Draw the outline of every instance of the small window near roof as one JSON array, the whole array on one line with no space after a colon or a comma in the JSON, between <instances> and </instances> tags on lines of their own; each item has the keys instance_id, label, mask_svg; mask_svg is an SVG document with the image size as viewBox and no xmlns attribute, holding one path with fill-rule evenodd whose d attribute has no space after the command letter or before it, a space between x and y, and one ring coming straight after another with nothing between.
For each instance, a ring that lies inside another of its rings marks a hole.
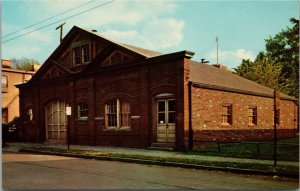
<instances>
[{"instance_id":1,"label":"small window near roof","mask_svg":"<svg viewBox=\"0 0 300 191\"><path fill-rule=\"evenodd\" d=\"M224 104L226 105L222 105L222 125L232 125L232 105L230 104Z\"/></svg>"},{"instance_id":2,"label":"small window near roof","mask_svg":"<svg viewBox=\"0 0 300 191\"><path fill-rule=\"evenodd\" d=\"M72 49L73 59L73 65L76 65L89 63L91 58L90 57L90 46L89 44L86 44L82 45L75 47Z\"/></svg>"},{"instance_id":3,"label":"small window near roof","mask_svg":"<svg viewBox=\"0 0 300 191\"><path fill-rule=\"evenodd\" d=\"M87 63L90 62L90 55L89 46L87 43L85 46L84 44L81 48L82 52L82 55L83 63Z\"/></svg>"},{"instance_id":4,"label":"small window near roof","mask_svg":"<svg viewBox=\"0 0 300 191\"><path fill-rule=\"evenodd\" d=\"M78 105L78 119L87 119L88 117L88 105L85 103L81 103L79 104Z\"/></svg>"}]
</instances>

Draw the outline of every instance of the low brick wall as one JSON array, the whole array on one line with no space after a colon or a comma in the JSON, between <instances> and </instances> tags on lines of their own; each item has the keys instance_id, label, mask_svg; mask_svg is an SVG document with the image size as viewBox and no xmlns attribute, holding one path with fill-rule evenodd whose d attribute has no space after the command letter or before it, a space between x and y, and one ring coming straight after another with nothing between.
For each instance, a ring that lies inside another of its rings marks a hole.
<instances>
[{"instance_id":1,"label":"low brick wall","mask_svg":"<svg viewBox=\"0 0 300 191\"><path fill-rule=\"evenodd\" d=\"M238 141L236 142L255 141L261 141L272 140L274 135L274 130L272 129L262 129L258 130L204 130L194 131L193 136L194 141L194 145L200 145L206 141L209 142L213 141L218 142L229 142L234 141L232 142ZM277 137L278 139L294 137L297 136L297 129L278 129L277 132Z\"/></svg>"}]
</instances>

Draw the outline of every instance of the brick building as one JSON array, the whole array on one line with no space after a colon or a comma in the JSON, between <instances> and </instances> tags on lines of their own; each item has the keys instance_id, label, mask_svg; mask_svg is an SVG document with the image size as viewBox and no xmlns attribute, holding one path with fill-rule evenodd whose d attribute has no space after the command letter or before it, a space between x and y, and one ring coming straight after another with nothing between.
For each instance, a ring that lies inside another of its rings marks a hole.
<instances>
[{"instance_id":1,"label":"brick building","mask_svg":"<svg viewBox=\"0 0 300 191\"><path fill-rule=\"evenodd\" d=\"M12 121L14 118L19 116L19 89L14 86L17 84L24 83L28 81L35 73L35 68L33 67L32 71L28 71L15 69L11 68L12 64L10 60L6 60L2 59L1 61L2 67L2 123L6 123Z\"/></svg>"},{"instance_id":2,"label":"brick building","mask_svg":"<svg viewBox=\"0 0 300 191\"><path fill-rule=\"evenodd\" d=\"M67 130L67 120L65 109L67 105L71 106L72 114L69 119L71 144L109 145L113 146L136 147L164 146L179 149L187 148L193 143L193 139L212 139L243 140L266 139L271 138L273 127L273 90L233 74L220 68L197 62L191 60L194 53L187 51L164 54L112 41L95 33L74 26L32 79L26 84L18 85L20 92L20 108L22 125L23 141L40 142L66 142ZM297 131L297 99L281 94L281 122L278 128L280 137L287 137L294 136Z\"/></svg>"}]
</instances>

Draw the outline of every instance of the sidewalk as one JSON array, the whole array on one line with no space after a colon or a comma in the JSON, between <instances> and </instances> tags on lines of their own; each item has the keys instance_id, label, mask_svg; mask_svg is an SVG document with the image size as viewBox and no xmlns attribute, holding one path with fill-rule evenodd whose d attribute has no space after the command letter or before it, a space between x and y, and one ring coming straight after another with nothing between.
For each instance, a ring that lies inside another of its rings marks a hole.
<instances>
[{"instance_id":1,"label":"sidewalk","mask_svg":"<svg viewBox=\"0 0 300 191\"><path fill-rule=\"evenodd\" d=\"M153 164L172 166L176 166L192 168L204 168L214 170L228 170L243 173L247 173L274 175L298 177L299 164L298 162L282 161L277 161L277 167L272 169L273 161L271 160L258 160L254 159L223 157L192 155L179 152L169 151L161 151L144 149L126 148L114 147L94 146L70 145L70 150L68 151L66 145L41 144L33 143L8 143L8 147L3 148L3 151L12 151L19 152L17 151L35 152L47 154L57 154L67 156L71 156L87 158L93 158L105 160L115 160L129 162L133 162Z\"/></svg>"}]
</instances>

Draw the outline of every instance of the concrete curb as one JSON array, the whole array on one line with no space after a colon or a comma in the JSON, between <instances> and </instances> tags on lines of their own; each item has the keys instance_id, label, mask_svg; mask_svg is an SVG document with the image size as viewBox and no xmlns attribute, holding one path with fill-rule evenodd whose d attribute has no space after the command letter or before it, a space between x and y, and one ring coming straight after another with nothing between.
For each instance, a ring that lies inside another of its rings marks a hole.
<instances>
[{"instance_id":1,"label":"concrete curb","mask_svg":"<svg viewBox=\"0 0 300 191\"><path fill-rule=\"evenodd\" d=\"M195 169L197 169L214 170L232 172L232 173L249 174L275 176L279 176L291 178L295 178L299 179L299 174L296 174L288 172L277 172L267 171L256 169L247 169L228 167L217 166L213 166L194 164L185 163L169 162L154 160L142 159L128 158L124 157L102 156L95 156L78 154L70 153L64 153L49 151L45 151L30 149L20 149L19 153L20 152L32 153L39 154L52 155L70 157L101 160L114 161L133 163L143 164L164 166L177 167Z\"/></svg>"}]
</instances>

